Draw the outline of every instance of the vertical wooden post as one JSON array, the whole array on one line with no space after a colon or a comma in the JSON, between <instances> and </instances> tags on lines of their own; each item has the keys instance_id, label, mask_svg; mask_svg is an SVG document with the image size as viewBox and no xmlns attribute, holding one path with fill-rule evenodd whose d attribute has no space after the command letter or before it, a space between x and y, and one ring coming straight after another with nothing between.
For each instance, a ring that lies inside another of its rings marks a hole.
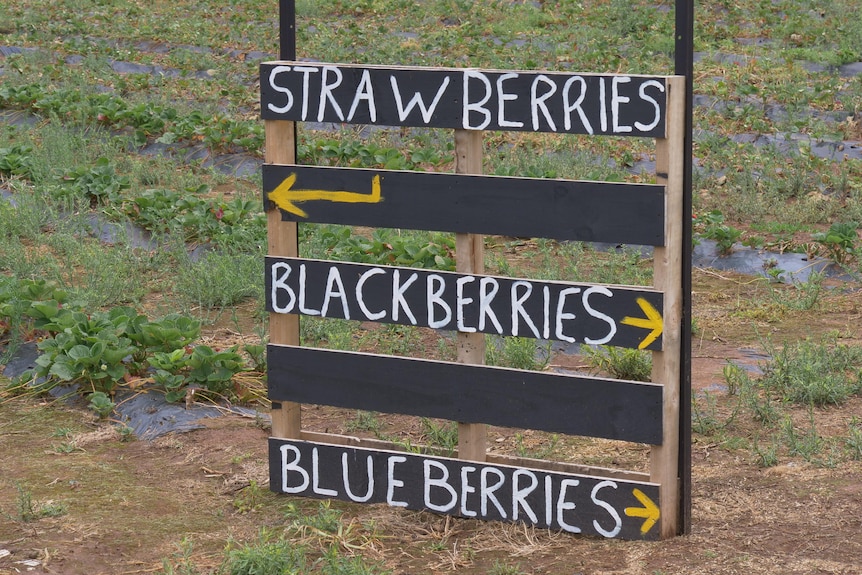
<instances>
[{"instance_id":1,"label":"vertical wooden post","mask_svg":"<svg viewBox=\"0 0 862 575\"><path fill-rule=\"evenodd\" d=\"M455 172L461 174L483 174L483 131L455 130ZM457 233L456 238L456 271L460 273L473 274L480 274L484 272L484 237L479 234ZM486 444L487 426L483 424L459 423L459 458L483 462L486 458ZM485 358L485 341L483 333L459 333L457 335L457 359L459 363L484 364Z\"/></svg>"},{"instance_id":2,"label":"vertical wooden post","mask_svg":"<svg viewBox=\"0 0 862 575\"><path fill-rule=\"evenodd\" d=\"M291 121L267 120L265 124L265 162L273 164L294 164L296 159L295 144L296 131L295 123ZM282 222L281 212L273 206L267 213L268 254L279 256L299 256L298 247L297 224L293 222ZM301 413L300 404L291 402L273 402L271 414L272 418L272 436L280 438L300 438L301 430ZM270 343L292 345L299 345L299 316L294 314L269 313Z\"/></svg>"},{"instance_id":3,"label":"vertical wooden post","mask_svg":"<svg viewBox=\"0 0 862 575\"><path fill-rule=\"evenodd\" d=\"M651 481L660 483L661 537L668 538L677 535L680 504L679 459L681 336L681 328L683 305L682 291L683 221L683 187L685 112L685 78L673 77L668 79L666 138L658 140L656 146L656 164L657 182L666 185L665 246L654 251L654 286L664 293L662 351L653 353L652 382L663 384L663 443L652 447L650 469Z\"/></svg>"}]
</instances>

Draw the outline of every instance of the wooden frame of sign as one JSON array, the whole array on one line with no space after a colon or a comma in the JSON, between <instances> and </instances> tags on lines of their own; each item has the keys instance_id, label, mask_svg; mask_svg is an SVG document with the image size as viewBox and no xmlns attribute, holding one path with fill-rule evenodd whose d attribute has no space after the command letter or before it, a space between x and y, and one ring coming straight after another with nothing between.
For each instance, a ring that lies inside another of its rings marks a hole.
<instances>
[{"instance_id":1,"label":"wooden frame of sign","mask_svg":"<svg viewBox=\"0 0 862 575\"><path fill-rule=\"evenodd\" d=\"M269 256L266 261L266 295L271 325L268 365L269 396L273 403L273 436L270 442L271 488L277 492L430 510L450 515L527 523L570 532L633 539L669 538L679 531L680 340L683 317L682 279L685 82L681 76L642 76L367 66L280 61L261 64L261 110L266 126L266 163L263 169L263 194L268 216ZM656 185L482 176L482 134L486 129L647 137L656 139ZM483 273L483 234L640 244L654 246L654 287L647 288L489 277ZM295 122L307 121L454 129L455 174L440 174L295 166ZM456 272L449 272L300 259L296 222L315 222L456 232ZM484 333L611 345L653 350L653 371L650 383L484 367ZM300 347L298 317L304 315L415 325L457 331L458 361L453 363ZM300 423L302 402L459 421L459 444L456 458L406 453L387 442L305 431ZM652 444L650 474L496 455L486 449L486 426L490 424Z\"/></svg>"}]
</instances>

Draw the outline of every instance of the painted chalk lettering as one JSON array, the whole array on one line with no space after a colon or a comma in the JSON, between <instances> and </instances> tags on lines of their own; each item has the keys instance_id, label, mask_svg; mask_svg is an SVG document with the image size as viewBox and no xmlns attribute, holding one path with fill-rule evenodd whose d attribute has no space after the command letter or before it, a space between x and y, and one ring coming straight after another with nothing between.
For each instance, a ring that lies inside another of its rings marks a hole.
<instances>
[{"instance_id":1,"label":"painted chalk lettering","mask_svg":"<svg viewBox=\"0 0 862 575\"><path fill-rule=\"evenodd\" d=\"M272 312L402 324L471 333L476 332L556 340L570 343L605 344L652 349L661 349L661 298L659 293L630 288L571 284L413 269L294 258L267 258L267 308Z\"/></svg>"},{"instance_id":2,"label":"painted chalk lettering","mask_svg":"<svg viewBox=\"0 0 862 575\"><path fill-rule=\"evenodd\" d=\"M477 130L503 130L663 137L667 89L664 80L647 76L575 74L570 73L431 68L410 68L279 62L261 64L261 108L264 119L284 119L297 121L340 122L397 126L420 126Z\"/></svg>"},{"instance_id":3,"label":"painted chalk lettering","mask_svg":"<svg viewBox=\"0 0 862 575\"><path fill-rule=\"evenodd\" d=\"M274 491L318 497L328 497L364 503L386 503L391 506L485 520L517 521L544 528L609 537L657 538L659 530L655 526L658 520L641 511L639 505L655 507L659 490L655 484L606 479L497 464L476 463L441 457L392 452L283 439L270 439L271 484ZM321 487L322 478L340 478L327 488Z\"/></svg>"}]
</instances>

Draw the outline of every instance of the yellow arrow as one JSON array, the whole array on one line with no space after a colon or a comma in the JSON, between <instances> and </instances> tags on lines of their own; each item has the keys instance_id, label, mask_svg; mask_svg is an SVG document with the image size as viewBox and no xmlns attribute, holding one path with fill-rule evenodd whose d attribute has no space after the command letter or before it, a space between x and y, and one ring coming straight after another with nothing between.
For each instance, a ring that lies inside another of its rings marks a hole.
<instances>
[{"instance_id":1,"label":"yellow arrow","mask_svg":"<svg viewBox=\"0 0 862 575\"><path fill-rule=\"evenodd\" d=\"M296 173L292 173L268 195L269 199L275 203L280 209L294 214L300 217L308 217L306 212L293 203L314 200L321 200L344 203L379 203L382 199L381 194L380 175L375 175L372 179L372 191L370 195L356 192L321 190L291 190L297 179Z\"/></svg>"},{"instance_id":2,"label":"yellow arrow","mask_svg":"<svg viewBox=\"0 0 862 575\"><path fill-rule=\"evenodd\" d=\"M645 507L629 507L624 510L625 514L631 517L637 517L646 519L642 525L640 531L642 536L647 534L660 518L660 510L650 498L637 488L633 488L633 494L640 502Z\"/></svg>"},{"instance_id":3,"label":"yellow arrow","mask_svg":"<svg viewBox=\"0 0 862 575\"><path fill-rule=\"evenodd\" d=\"M646 299L640 297L635 300L647 317L643 318L625 317L621 320L621 323L632 326L652 330L642 341L639 345L637 349L644 349L656 340L663 333L663 319L661 315Z\"/></svg>"}]
</instances>

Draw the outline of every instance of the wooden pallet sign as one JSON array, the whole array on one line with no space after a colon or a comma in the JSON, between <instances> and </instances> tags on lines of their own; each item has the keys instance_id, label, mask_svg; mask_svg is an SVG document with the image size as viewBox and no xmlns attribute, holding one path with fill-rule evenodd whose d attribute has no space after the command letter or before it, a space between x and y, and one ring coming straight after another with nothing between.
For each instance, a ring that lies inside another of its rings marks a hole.
<instances>
[{"instance_id":1,"label":"wooden pallet sign","mask_svg":"<svg viewBox=\"0 0 862 575\"><path fill-rule=\"evenodd\" d=\"M679 498L677 465L680 296L679 278L681 203L678 114L684 85L677 77L370 66L279 61L261 64L261 110L267 126L267 161L263 169L263 194L268 216L270 253L265 262L266 304L274 327L268 348L268 391L274 407L270 457L271 490L282 493L388 505L469 518L518 522L567 532L627 539L657 539L675 534ZM657 138L657 185L481 175L480 134L488 129ZM300 166L281 140L293 122L327 122L455 129L457 161L455 174ZM491 276L481 271L482 234L652 246L655 251L654 287L637 287ZM300 258L295 240L296 224L302 222L456 232L458 266L455 272ZM483 334L645 349L654 353L651 383L482 366ZM304 403L446 419L459 422L459 448L455 457L404 452L391 443L302 431L299 406ZM449 362L303 347L298 344L298 316L312 316L415 326L456 332L459 361ZM486 424L651 444L650 474L487 454L483 436Z\"/></svg>"}]
</instances>

